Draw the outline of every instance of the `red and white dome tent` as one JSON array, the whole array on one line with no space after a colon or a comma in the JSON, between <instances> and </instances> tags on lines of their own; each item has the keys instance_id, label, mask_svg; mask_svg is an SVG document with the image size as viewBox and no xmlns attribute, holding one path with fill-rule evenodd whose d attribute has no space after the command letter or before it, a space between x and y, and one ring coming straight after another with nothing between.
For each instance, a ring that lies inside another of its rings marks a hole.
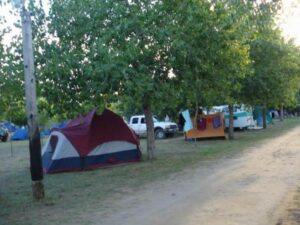
<instances>
[{"instance_id":1,"label":"red and white dome tent","mask_svg":"<svg viewBox=\"0 0 300 225\"><path fill-rule=\"evenodd\" d=\"M105 109L101 115L97 115L95 109L84 116L80 116L68 123L66 127L53 129L46 143L43 148L42 153L43 168L45 173L54 173L68 171L86 170L110 166L116 164L140 161L141 157L141 152L139 148L139 139L131 129L127 125L121 117L109 110Z\"/></svg>"}]
</instances>

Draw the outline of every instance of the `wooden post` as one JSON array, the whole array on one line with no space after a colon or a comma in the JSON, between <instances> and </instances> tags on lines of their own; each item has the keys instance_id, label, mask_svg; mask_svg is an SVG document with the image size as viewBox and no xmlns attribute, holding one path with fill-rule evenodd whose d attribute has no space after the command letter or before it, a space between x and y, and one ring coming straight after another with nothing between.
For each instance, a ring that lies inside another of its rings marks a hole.
<instances>
[{"instance_id":1,"label":"wooden post","mask_svg":"<svg viewBox=\"0 0 300 225\"><path fill-rule=\"evenodd\" d=\"M25 8L24 4L21 12L22 24L22 28L23 50L23 59L25 82L26 111L29 134L30 165L32 184L33 197L36 199L44 198L44 189L42 181L43 179L43 175L41 155L41 149L40 134L38 126L38 114L36 100L36 83L34 71L34 59L33 55L32 34L30 14Z\"/></svg>"}]
</instances>

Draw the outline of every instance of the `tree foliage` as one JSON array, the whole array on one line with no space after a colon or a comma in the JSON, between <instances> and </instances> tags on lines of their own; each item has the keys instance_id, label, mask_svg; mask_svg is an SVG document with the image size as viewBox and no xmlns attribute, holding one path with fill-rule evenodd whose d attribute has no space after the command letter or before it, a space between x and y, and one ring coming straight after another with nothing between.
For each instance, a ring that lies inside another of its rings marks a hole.
<instances>
[{"instance_id":1,"label":"tree foliage","mask_svg":"<svg viewBox=\"0 0 300 225\"><path fill-rule=\"evenodd\" d=\"M0 118L2 118L14 122L18 124L26 124L25 106L24 99L24 79L22 61L21 62L22 56L21 41L20 36L14 36L11 41L11 45L8 46L3 44L5 35L10 32L10 27L6 27L0 31L0 95ZM5 18L0 18L0 23L5 24Z\"/></svg>"},{"instance_id":2,"label":"tree foliage","mask_svg":"<svg viewBox=\"0 0 300 225\"><path fill-rule=\"evenodd\" d=\"M299 88L299 50L292 42L286 43L275 28L274 17L280 8L280 1L246 1L224 0L216 1L200 0L172 1L160 0L152 1L138 0L124 1L118 0L90 1L70 0L51 0L49 15L45 13L41 4L33 0L29 2L29 8L33 12L32 21L35 50L35 62L40 100L40 110L52 116L59 115L64 118L71 118L92 108L117 107L124 113L146 112L150 124L152 112L163 114L168 110L175 115L180 108L200 106L209 107L216 104L228 104L243 103L275 106L292 104L296 93ZM0 45L1 73L0 82L1 92L0 105L7 114L17 117L11 113L21 112L24 107L23 98L23 78L20 37L16 37L9 46ZM11 102L19 110L11 110ZM2 31L0 40L4 35Z\"/></svg>"}]
</instances>

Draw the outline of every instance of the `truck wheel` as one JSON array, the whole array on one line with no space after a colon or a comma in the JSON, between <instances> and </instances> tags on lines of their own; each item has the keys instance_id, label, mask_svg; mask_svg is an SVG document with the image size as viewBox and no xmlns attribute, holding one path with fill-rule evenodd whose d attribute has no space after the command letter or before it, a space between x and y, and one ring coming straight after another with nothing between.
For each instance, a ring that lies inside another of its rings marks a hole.
<instances>
[{"instance_id":1,"label":"truck wheel","mask_svg":"<svg viewBox=\"0 0 300 225\"><path fill-rule=\"evenodd\" d=\"M164 139L165 138L165 134L163 130L164 129L157 129L155 132L155 138L158 139Z\"/></svg>"}]
</instances>

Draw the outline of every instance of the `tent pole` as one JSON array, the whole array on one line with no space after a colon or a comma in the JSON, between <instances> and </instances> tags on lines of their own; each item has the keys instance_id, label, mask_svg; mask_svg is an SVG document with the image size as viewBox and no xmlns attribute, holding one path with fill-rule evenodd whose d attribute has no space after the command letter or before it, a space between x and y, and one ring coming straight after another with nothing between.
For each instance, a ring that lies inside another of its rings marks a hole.
<instances>
[{"instance_id":1,"label":"tent pole","mask_svg":"<svg viewBox=\"0 0 300 225\"><path fill-rule=\"evenodd\" d=\"M10 140L11 152L11 157L13 157L13 145L12 140Z\"/></svg>"},{"instance_id":2,"label":"tent pole","mask_svg":"<svg viewBox=\"0 0 300 225\"><path fill-rule=\"evenodd\" d=\"M11 153L11 157L13 157L13 146L12 141L10 136ZM12 124L11 112L8 114L10 115L9 118L10 124ZM11 109L10 104L9 106L9 112ZM11 134L9 136L12 134L9 132Z\"/></svg>"}]
</instances>

